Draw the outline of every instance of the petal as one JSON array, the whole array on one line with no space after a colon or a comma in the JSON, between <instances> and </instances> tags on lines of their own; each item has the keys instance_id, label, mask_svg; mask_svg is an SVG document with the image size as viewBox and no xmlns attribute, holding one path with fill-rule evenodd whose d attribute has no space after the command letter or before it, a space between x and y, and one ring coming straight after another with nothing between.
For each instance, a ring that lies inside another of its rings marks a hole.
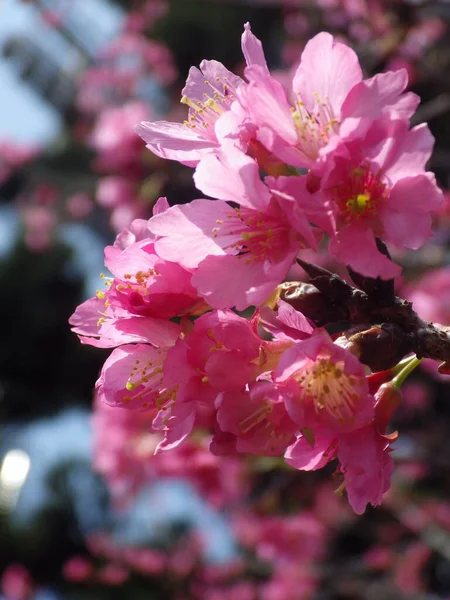
<instances>
[{"instance_id":1,"label":"petal","mask_svg":"<svg viewBox=\"0 0 450 600\"><path fill-rule=\"evenodd\" d=\"M408 82L408 75L405 69L380 73L369 79L360 82L352 88L342 107L342 118L364 118L368 117L372 119L378 118L383 112L393 118L410 118L416 109L420 99L416 94L411 93L403 94Z\"/></svg>"},{"instance_id":2,"label":"petal","mask_svg":"<svg viewBox=\"0 0 450 600\"><path fill-rule=\"evenodd\" d=\"M164 212L170 208L170 206L166 197L160 197L156 202L153 207L153 211L152 214L154 215L159 214ZM146 221L146 228L148 231L148 225Z\"/></svg>"},{"instance_id":3,"label":"petal","mask_svg":"<svg viewBox=\"0 0 450 600\"><path fill-rule=\"evenodd\" d=\"M164 423L163 427L165 431L164 439L158 444L155 450L155 454L159 454L162 452L173 449L180 445L192 431L195 421L196 414L194 406L190 403L178 403L169 409L170 417L167 410L161 411L153 424L154 431L162 429L157 425Z\"/></svg>"},{"instance_id":4,"label":"petal","mask_svg":"<svg viewBox=\"0 0 450 600\"><path fill-rule=\"evenodd\" d=\"M288 101L283 87L276 79L269 75L260 66L254 65L245 70L246 77L249 81L249 85L245 89L246 108L250 113L251 119L259 126L264 124L270 127L280 137L287 142L294 145L297 143L297 134L292 116L290 103Z\"/></svg>"},{"instance_id":5,"label":"petal","mask_svg":"<svg viewBox=\"0 0 450 600\"><path fill-rule=\"evenodd\" d=\"M317 104L317 100L330 105L336 118L340 118L342 104L350 91L362 78L362 73L356 53L350 48L344 44L335 42L331 34L324 32L318 34L307 43L301 57L300 63L293 80L293 91L299 94L307 109L312 111Z\"/></svg>"},{"instance_id":6,"label":"petal","mask_svg":"<svg viewBox=\"0 0 450 600\"><path fill-rule=\"evenodd\" d=\"M242 51L248 67L254 64L258 65L269 72L266 61L261 41L251 32L250 24L247 22L244 26L244 32L242 35L241 41Z\"/></svg>"},{"instance_id":7,"label":"petal","mask_svg":"<svg viewBox=\"0 0 450 600\"><path fill-rule=\"evenodd\" d=\"M261 180L258 163L236 147L231 141L223 142L223 150L205 157L198 165L194 177L196 187L204 193L214 198L235 202L242 206L258 209L265 209L270 201L270 192Z\"/></svg>"},{"instance_id":8,"label":"petal","mask_svg":"<svg viewBox=\"0 0 450 600\"><path fill-rule=\"evenodd\" d=\"M103 401L112 406L119 406L130 409L147 411L155 407L155 401L158 397L162 382L161 370L161 366L166 354L165 350L160 350L145 344L123 346L116 348L105 362L99 379L96 384L99 395ZM126 385L131 381L139 383L133 385L133 389L129 390ZM151 369L146 371L147 365L151 365Z\"/></svg>"},{"instance_id":9,"label":"petal","mask_svg":"<svg viewBox=\"0 0 450 600\"><path fill-rule=\"evenodd\" d=\"M439 209L442 203L443 197L443 193L437 185L435 176L430 171L426 173L410 177L406 177L398 181L391 190L388 203L388 207L401 212L415 211L420 212L429 212Z\"/></svg>"},{"instance_id":10,"label":"petal","mask_svg":"<svg viewBox=\"0 0 450 600\"><path fill-rule=\"evenodd\" d=\"M418 249L432 236L431 229L431 216L427 213L417 212L409 211L411 212L386 211L381 218L386 239L393 244L411 249Z\"/></svg>"},{"instance_id":11,"label":"petal","mask_svg":"<svg viewBox=\"0 0 450 600\"><path fill-rule=\"evenodd\" d=\"M322 432L314 434L314 441L312 446L303 435L299 435L296 441L290 446L286 450L284 457L286 462L296 469L308 471L315 470L322 468L329 462L334 459L334 452L329 450L334 440L333 434Z\"/></svg>"},{"instance_id":12,"label":"petal","mask_svg":"<svg viewBox=\"0 0 450 600\"><path fill-rule=\"evenodd\" d=\"M390 181L392 185L403 178L417 175L424 171L427 162L431 155L434 143L434 138L426 124L419 125L408 131L408 121L399 120L385 123L384 127L387 135L384 142L380 144L376 156L371 156L371 159L379 164L384 174ZM377 135L381 134L380 130Z\"/></svg>"},{"instance_id":13,"label":"petal","mask_svg":"<svg viewBox=\"0 0 450 600\"><path fill-rule=\"evenodd\" d=\"M162 213L152 217L149 222L149 228L156 236L164 236L156 241L155 246L157 254L167 260L179 263L187 268L194 268L209 255L221 255L226 254L220 244L214 237L214 229L217 225L217 220L226 220L228 215L234 211L226 202L198 199L184 205L177 205ZM233 243L231 235L228 242ZM240 236L236 236L236 242Z\"/></svg>"},{"instance_id":14,"label":"petal","mask_svg":"<svg viewBox=\"0 0 450 600\"><path fill-rule=\"evenodd\" d=\"M203 60L200 64L200 70L194 66L190 68L186 84L182 91L182 95L185 96L195 103L199 101L203 103L206 97L211 97L214 93L213 84L219 93L223 94L226 86L236 89L241 85L242 79L231 72L221 63L215 60Z\"/></svg>"},{"instance_id":15,"label":"petal","mask_svg":"<svg viewBox=\"0 0 450 600\"><path fill-rule=\"evenodd\" d=\"M419 248L432 235L430 211L439 207L441 203L443 195L435 183L434 175L430 173L402 179L395 184L391 191L388 204L381 208L380 216L387 240L397 245L413 249Z\"/></svg>"},{"instance_id":16,"label":"petal","mask_svg":"<svg viewBox=\"0 0 450 600\"><path fill-rule=\"evenodd\" d=\"M372 425L349 434L339 435L338 446L338 456L344 476L349 502L356 513L361 514L365 511L366 505L370 503L375 506L381 503L382 495L389 488L393 465L389 452L389 445L385 438L377 433Z\"/></svg>"},{"instance_id":17,"label":"petal","mask_svg":"<svg viewBox=\"0 0 450 600\"><path fill-rule=\"evenodd\" d=\"M275 265L266 261L259 263L246 262L246 258L230 255L224 256L208 256L198 267L192 278L192 282L206 302L215 308L230 308L234 307L238 310L244 310L250 306L257 306L263 303L273 291L276 286L283 280L292 264L294 256L289 256L283 261Z\"/></svg>"},{"instance_id":18,"label":"petal","mask_svg":"<svg viewBox=\"0 0 450 600\"><path fill-rule=\"evenodd\" d=\"M307 186L307 177L303 176L281 176L276 178L270 177L266 177L265 181L269 188L287 194L294 200L295 212L302 211L314 225L331 235L335 232L335 219L329 202L324 194L319 191L313 194L308 191ZM295 227L295 218L293 224Z\"/></svg>"},{"instance_id":19,"label":"petal","mask_svg":"<svg viewBox=\"0 0 450 600\"><path fill-rule=\"evenodd\" d=\"M135 131L147 143L147 148L159 157L177 161L188 166L195 166L202 157L215 148L219 146L217 142L200 135L184 124L164 121L156 122L143 122L135 127Z\"/></svg>"},{"instance_id":20,"label":"petal","mask_svg":"<svg viewBox=\"0 0 450 600\"><path fill-rule=\"evenodd\" d=\"M146 272L153 267L156 261L159 257L150 251L154 247L152 243L148 244L149 253L142 248L142 243L137 242L120 251L117 247L109 246L105 247L105 265L114 276L116 278L120 280L127 280L135 282L134 275L140 271Z\"/></svg>"},{"instance_id":21,"label":"petal","mask_svg":"<svg viewBox=\"0 0 450 600\"><path fill-rule=\"evenodd\" d=\"M367 277L375 278L379 277L386 280L391 279L397 276L401 273L401 268L378 251L373 232L369 228L362 225L354 224L339 231L330 242L330 252L341 262L349 266L357 272Z\"/></svg>"}]
</instances>

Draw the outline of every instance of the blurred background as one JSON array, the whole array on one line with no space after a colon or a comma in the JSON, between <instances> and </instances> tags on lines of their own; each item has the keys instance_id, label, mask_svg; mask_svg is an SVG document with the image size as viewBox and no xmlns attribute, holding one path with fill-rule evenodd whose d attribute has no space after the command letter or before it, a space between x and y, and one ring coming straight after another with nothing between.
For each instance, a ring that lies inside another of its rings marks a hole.
<instances>
[{"instance_id":1,"label":"blurred background","mask_svg":"<svg viewBox=\"0 0 450 600\"><path fill-rule=\"evenodd\" d=\"M394 421L401 434L395 454L397 466L393 487L383 506L356 518L342 497L336 496L332 470L309 474L290 471L274 459L211 456L206 440L191 440L172 453L151 458L154 447L145 417L98 405L93 396L94 383L108 351L81 345L67 323L76 306L100 289L104 247L134 218L148 218L158 196L167 196L172 205L197 198L189 168L152 156L132 129L140 120L184 120L185 109L179 102L189 67L206 58L219 60L239 75L244 69L239 40L246 20L263 43L270 68L287 84L307 40L322 29L331 32L358 52L366 77L383 70L406 68L412 89L423 98L413 124L428 121L437 143L431 165L445 191L450 184L450 1L423 0L0 0L0 300L2 330L0 363L0 597L9 600L53 599L244 600L425 600L450 599L450 386L431 364L406 383L404 403ZM398 292L413 300L422 318L450 325L450 196L435 219L435 238L420 252L395 256L406 268Z\"/></svg>"}]
</instances>

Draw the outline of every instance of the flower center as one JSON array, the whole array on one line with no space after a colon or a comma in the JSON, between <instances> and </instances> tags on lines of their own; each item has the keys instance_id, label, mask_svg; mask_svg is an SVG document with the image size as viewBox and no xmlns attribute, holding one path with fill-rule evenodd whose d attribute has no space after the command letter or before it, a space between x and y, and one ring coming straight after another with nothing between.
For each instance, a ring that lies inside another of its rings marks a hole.
<instances>
[{"instance_id":1,"label":"flower center","mask_svg":"<svg viewBox=\"0 0 450 600\"><path fill-rule=\"evenodd\" d=\"M213 237L217 239L218 237L229 238L229 243L223 246L224 250L229 250L241 259L245 260L247 264L254 262L261 262L269 259L273 262L277 262L284 257L289 236L289 232L286 226L275 218L261 212L240 207L235 209L227 215L227 221L218 219L216 222L217 226L212 229Z\"/></svg>"},{"instance_id":2,"label":"flower center","mask_svg":"<svg viewBox=\"0 0 450 600\"><path fill-rule=\"evenodd\" d=\"M186 96L182 97L181 102L189 107L189 112L188 119L183 122L185 126L195 130L202 129L201 134L204 136L215 138L214 129L214 124L218 117L224 112L230 109L231 104L235 99L235 88L226 77L222 78L216 77L214 83L204 79L204 83L210 91L208 92L203 92L203 101L199 100L195 101Z\"/></svg>"},{"instance_id":3,"label":"flower center","mask_svg":"<svg viewBox=\"0 0 450 600\"><path fill-rule=\"evenodd\" d=\"M165 389L163 386L163 374L162 363L165 353L161 353L156 361L142 361L137 358L133 367L132 367L127 381L125 387L128 393L123 398L124 405L137 404L143 409L152 408L153 404L159 409L163 409L165 404L170 400L175 400L176 394L176 389Z\"/></svg>"},{"instance_id":4,"label":"flower center","mask_svg":"<svg viewBox=\"0 0 450 600\"><path fill-rule=\"evenodd\" d=\"M369 165L363 165L350 171L349 176L340 184L332 189L332 195L334 200L338 206L341 220L348 222L352 222L363 218L370 219L377 216L380 204L384 202L387 197L389 192L385 184L381 181L380 174L372 172Z\"/></svg>"},{"instance_id":5,"label":"flower center","mask_svg":"<svg viewBox=\"0 0 450 600\"><path fill-rule=\"evenodd\" d=\"M339 421L351 420L354 416L355 410L355 404L360 395L360 389L362 386L362 381L352 375L345 374L343 362L332 363L328 358L321 358L313 363L309 369L302 371L300 375L297 379L305 392L307 397L312 399L317 414L324 409L333 417Z\"/></svg>"},{"instance_id":6,"label":"flower center","mask_svg":"<svg viewBox=\"0 0 450 600\"><path fill-rule=\"evenodd\" d=\"M339 126L339 122L336 118L332 109L327 100L323 103L315 93L315 106L310 112L301 100L301 96L297 93L297 99L294 106L291 109L293 119L297 132L299 148L307 157L315 160L318 156L320 148L326 145L331 134L336 132Z\"/></svg>"},{"instance_id":7,"label":"flower center","mask_svg":"<svg viewBox=\"0 0 450 600\"><path fill-rule=\"evenodd\" d=\"M266 420L268 416L272 413L273 404L268 400L264 400L257 409L248 416L239 422L239 425L243 434L245 434L258 425Z\"/></svg>"}]
</instances>

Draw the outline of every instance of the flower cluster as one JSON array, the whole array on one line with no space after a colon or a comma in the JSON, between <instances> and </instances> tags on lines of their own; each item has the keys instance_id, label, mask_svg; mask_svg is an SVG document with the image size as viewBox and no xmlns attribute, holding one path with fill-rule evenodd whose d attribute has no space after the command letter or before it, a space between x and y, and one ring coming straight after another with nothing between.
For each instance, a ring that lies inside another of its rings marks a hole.
<instances>
[{"instance_id":1,"label":"flower cluster","mask_svg":"<svg viewBox=\"0 0 450 600\"><path fill-rule=\"evenodd\" d=\"M83 343L115 349L105 363L96 386L99 401L113 407L144 413L146 426L156 437L155 454L178 447L194 429L211 434L210 452L219 456L244 452L264 456L284 456L286 463L300 470L316 470L334 460L351 504L357 514L364 512L367 504L378 505L389 486L393 465L390 446L397 436L385 432L401 397L396 385L374 375L345 344L278 297L277 290L303 251L316 251L323 238L328 237L331 256L365 278L393 279L402 269L380 250L378 239L403 248L419 248L431 235L431 212L440 206L442 196L433 174L424 170L434 142L427 125L409 127L419 99L407 90L407 73L402 70L364 78L355 52L326 33L320 33L307 43L289 87L284 87L268 70L261 43L246 24L241 46L247 64L243 80L212 59L191 70L181 100L189 109L185 123L143 122L136 128L154 154L195 168L194 185L208 197L172 207L161 197L150 220L134 220L105 251L105 264L114 277L105 279L106 289L77 308L70 321ZM248 320L232 310L251 312Z\"/></svg>"}]
</instances>

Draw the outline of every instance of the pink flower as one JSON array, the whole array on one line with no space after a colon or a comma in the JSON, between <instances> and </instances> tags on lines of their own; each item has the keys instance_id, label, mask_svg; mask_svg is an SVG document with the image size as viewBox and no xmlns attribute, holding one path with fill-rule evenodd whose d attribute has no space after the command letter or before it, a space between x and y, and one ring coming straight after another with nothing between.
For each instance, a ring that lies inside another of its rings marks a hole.
<instances>
[{"instance_id":1,"label":"pink flower","mask_svg":"<svg viewBox=\"0 0 450 600\"><path fill-rule=\"evenodd\" d=\"M255 325L229 311L213 311L197 319L191 332L180 336L174 345L155 347L147 344L125 345L115 349L104 365L97 386L100 399L110 405L145 411L153 411L155 417L152 426L153 431L163 431L164 440L158 444L157 451L173 448L184 440L196 422L207 427L213 427L215 415L215 399L220 392L230 390L237 391L243 389L248 382L254 381L259 374L271 368L269 349L278 350L279 343L263 342L254 330Z\"/></svg>"},{"instance_id":2,"label":"pink flower","mask_svg":"<svg viewBox=\"0 0 450 600\"><path fill-rule=\"evenodd\" d=\"M184 440L191 431L195 421L196 407L194 403L176 403L177 387L167 387L163 380L163 370L169 347L156 348L147 344L137 344L135 345L125 345L115 349L106 361L96 385L100 401L110 405L149 413L152 420L152 431L160 431L164 432L164 438L158 445L155 451L174 448Z\"/></svg>"},{"instance_id":3,"label":"pink flower","mask_svg":"<svg viewBox=\"0 0 450 600\"><path fill-rule=\"evenodd\" d=\"M221 198L215 202L199 199L185 205L173 207L164 213L153 217L149 223L150 230L159 237L155 244L156 252L167 260L176 262L188 269L196 269L191 282L210 305L218 308L235 307L239 310L263 303L286 275L301 248L317 246L317 237L308 220L307 213L311 213L316 220L327 224L327 204L320 205L320 193L315 199L306 189L306 178L297 178L296 194L303 201L303 206L285 188L285 178L268 179L267 185L260 180L258 164L232 145L226 145L226 151L206 157L199 165L195 178L198 187L208 194ZM240 207L232 208L226 201L237 202Z\"/></svg>"},{"instance_id":4,"label":"pink flower","mask_svg":"<svg viewBox=\"0 0 450 600\"><path fill-rule=\"evenodd\" d=\"M278 340L288 340L295 341L309 338L315 329L314 325L301 313L297 311L289 304L279 299L277 305L277 311L271 309L266 305L261 308L260 317L261 325Z\"/></svg>"},{"instance_id":5,"label":"pink flower","mask_svg":"<svg viewBox=\"0 0 450 600\"><path fill-rule=\"evenodd\" d=\"M105 566L98 572L97 577L98 581L107 585L116 586L120 586L124 584L128 579L130 575L130 571L119 564L110 563Z\"/></svg>"},{"instance_id":6,"label":"pink flower","mask_svg":"<svg viewBox=\"0 0 450 600\"><path fill-rule=\"evenodd\" d=\"M355 430L337 432L325 427L315 429L312 434L307 432L297 435L297 441L286 450L285 459L287 463L300 470L315 470L323 467L330 461L338 458L341 472L344 478L344 483L342 487L346 489L349 502L356 514L362 514L369 503L375 506L380 504L384 493L389 489L391 476L393 471L393 463L390 453L390 444L397 439L397 433L385 435L384 432L393 413L400 403L401 392L390 384L384 384L377 393L374 405L374 420Z\"/></svg>"},{"instance_id":7,"label":"pink flower","mask_svg":"<svg viewBox=\"0 0 450 600\"><path fill-rule=\"evenodd\" d=\"M325 427L338 432L351 431L371 422L373 415L373 397L369 392L363 365L348 351L334 344L326 332L319 331L308 339L297 342L283 354L274 374L274 381L281 386L284 391L287 410L291 417L301 430L307 428L314 431L316 427Z\"/></svg>"},{"instance_id":8,"label":"pink flower","mask_svg":"<svg viewBox=\"0 0 450 600\"><path fill-rule=\"evenodd\" d=\"M437 186L434 175L425 171L425 165L430 156L433 144L433 138L427 126L421 125L409 130L405 120L382 120L374 122L362 137L340 142L330 156L331 170L322 182L322 188L332 199L335 205L337 232L330 244L330 251L337 259L365 276L391 279L400 273L400 268L379 252L375 242L375 235L398 246L418 249L431 235L431 222L430 211L438 209L442 200L442 193Z\"/></svg>"},{"instance_id":9,"label":"pink flower","mask_svg":"<svg viewBox=\"0 0 450 600\"><path fill-rule=\"evenodd\" d=\"M407 84L407 75L405 70L378 75L364 82L356 53L344 44L335 41L329 33L321 32L307 43L292 81L293 106L281 84L264 69L257 65L249 66L244 73L250 85L240 87L237 92L238 100L248 114L250 121L257 130L257 139L271 152L286 163L298 167L315 168L323 155L332 150L334 145L327 149L328 142L340 134L341 127L347 133L374 119L386 114L392 117L411 116L417 106L418 98L413 93L403 94Z\"/></svg>"},{"instance_id":10,"label":"pink flower","mask_svg":"<svg viewBox=\"0 0 450 600\"><path fill-rule=\"evenodd\" d=\"M115 171L127 169L134 173L141 151L141 146L134 133L133 127L136 122L149 116L149 108L145 104L135 101L119 107L109 108L103 111L94 128L91 138L92 145L99 154L96 160L96 165L101 171L110 170Z\"/></svg>"},{"instance_id":11,"label":"pink flower","mask_svg":"<svg viewBox=\"0 0 450 600\"><path fill-rule=\"evenodd\" d=\"M291 419L287 413L282 392L275 386L268 381L260 381L251 385L249 390L226 392L219 395L216 402L217 410L217 421L221 431L231 434L235 439L235 452L251 453L266 456L279 456L283 454L288 445L292 443L297 426ZM213 442L212 449L216 451L222 448L220 433ZM231 440L227 438L227 448Z\"/></svg>"},{"instance_id":12,"label":"pink flower","mask_svg":"<svg viewBox=\"0 0 450 600\"><path fill-rule=\"evenodd\" d=\"M334 42L333 37L327 33L320 33L307 43L302 54L301 60L292 82L295 106L292 107L282 86L264 70L257 66L247 68L245 74L250 84L238 96L240 101L247 109L253 122L259 127L258 138L266 147L287 163L302 167L313 166L319 155L319 149L325 145L330 135L337 131L341 116L340 109L348 93L363 78L355 52L343 44Z\"/></svg>"},{"instance_id":13,"label":"pink flower","mask_svg":"<svg viewBox=\"0 0 450 600\"><path fill-rule=\"evenodd\" d=\"M147 411L152 410L156 411L170 401L172 397L172 390L164 388L163 381L163 366L169 348L156 348L147 344L138 344L134 345L123 345L115 349L103 365L102 371L96 385L100 399L111 406L118 406L135 410Z\"/></svg>"},{"instance_id":14,"label":"pink flower","mask_svg":"<svg viewBox=\"0 0 450 600\"><path fill-rule=\"evenodd\" d=\"M151 411L146 412L129 410L115 406L111 406L101 401L97 395L94 404L94 410L92 422L94 439L94 455L93 466L106 480L114 502L121 506L132 501L137 491L151 480L155 470L154 462L150 460L160 439L157 435L153 435L149 433L155 414Z\"/></svg>"},{"instance_id":15,"label":"pink flower","mask_svg":"<svg viewBox=\"0 0 450 600\"><path fill-rule=\"evenodd\" d=\"M391 475L393 471L393 462L389 452L390 438L379 433L377 428L373 423L355 431L337 435L328 430L316 431L312 444L303 434L297 435L297 441L286 450L285 457L286 462L297 469L310 471L322 468L331 460L338 458L340 465L340 470L344 478L343 488L347 490L348 500L356 514L362 514L369 503L375 506L380 504L384 493L389 489Z\"/></svg>"},{"instance_id":16,"label":"pink flower","mask_svg":"<svg viewBox=\"0 0 450 600\"><path fill-rule=\"evenodd\" d=\"M105 264L114 276L114 283L115 299L119 301L120 305L132 314L137 315L162 318L170 318L174 316L193 313L205 304L198 298L197 292L191 282L192 271L186 269L177 263L164 260L156 253L154 244L150 239L135 243L122 251L112 245L105 249Z\"/></svg>"},{"instance_id":17,"label":"pink flower","mask_svg":"<svg viewBox=\"0 0 450 600\"><path fill-rule=\"evenodd\" d=\"M125 260L119 248L110 247L109 257L117 250L116 261L112 258L115 274L123 275L123 279L105 280L109 285L106 290L97 292L97 296L86 301L77 307L69 321L80 340L84 343L99 347L113 347L126 343L146 342L158 346L164 346L173 342L178 336L180 331L179 326L167 319L178 314L191 314L191 310L204 309L203 302L199 304L197 294L189 282L190 275L186 275L186 271L174 264L170 264L156 257L151 268L152 255L138 253L134 243ZM123 269L130 257L135 258L136 262L132 263L133 267L139 270L135 273L123 273ZM180 289L176 290L176 285L180 285Z\"/></svg>"},{"instance_id":18,"label":"pink flower","mask_svg":"<svg viewBox=\"0 0 450 600\"><path fill-rule=\"evenodd\" d=\"M176 389L174 399L177 410L189 411L189 407L195 410L197 422L201 421L206 428L214 429L216 416L216 398L221 393L231 392L237 395L250 383L256 380L259 375L272 368L273 361L277 361L281 350L278 343L264 342L257 333L255 321L250 322L229 310L217 310L200 316L195 322L192 332L180 338L168 352L164 365L164 386L169 389Z\"/></svg>"},{"instance_id":19,"label":"pink flower","mask_svg":"<svg viewBox=\"0 0 450 600\"><path fill-rule=\"evenodd\" d=\"M74 556L65 562L63 567L63 571L64 577L68 580L72 582L80 582L88 580L92 576L93 572L93 567L91 562L85 558L81 556Z\"/></svg>"},{"instance_id":20,"label":"pink flower","mask_svg":"<svg viewBox=\"0 0 450 600\"><path fill-rule=\"evenodd\" d=\"M430 270L418 280L406 286L402 291L402 296L413 303L413 307L422 319L446 325L450 325L450 267L443 267L439 269Z\"/></svg>"},{"instance_id":21,"label":"pink flower","mask_svg":"<svg viewBox=\"0 0 450 600\"><path fill-rule=\"evenodd\" d=\"M57 223L57 216L55 211L50 207L42 205L25 205L22 214L23 223L25 228L25 241L31 250L37 252L45 251L52 243L53 238Z\"/></svg>"},{"instance_id":22,"label":"pink flower","mask_svg":"<svg viewBox=\"0 0 450 600\"><path fill-rule=\"evenodd\" d=\"M203 60L199 69L191 67L181 101L189 107L188 119L182 124L164 121L152 122L143 122L136 127L136 131L144 140L151 151L158 156L178 161L189 166L195 166L204 155L219 147L221 139L232 131L238 131L245 117L244 113L236 101L236 91L243 83L242 79L232 73L219 62ZM261 43L251 32L249 24L246 24L242 40L242 50L248 65L257 64L263 69L267 70ZM242 140L244 144L249 134L243 127Z\"/></svg>"},{"instance_id":23,"label":"pink flower","mask_svg":"<svg viewBox=\"0 0 450 600\"><path fill-rule=\"evenodd\" d=\"M29 600L32 596L35 586L30 574L26 568L19 564L11 564L7 566L2 575L0 584L2 593L5 596L6 600Z\"/></svg>"},{"instance_id":24,"label":"pink flower","mask_svg":"<svg viewBox=\"0 0 450 600\"><path fill-rule=\"evenodd\" d=\"M77 307L69 322L82 342L99 347L113 347L126 343L147 342L159 347L170 345L176 340L180 332L179 326L168 320L173 317L193 314L205 311L206 305L199 297L191 282L192 273L179 265L164 260L154 253L154 238L148 229L148 222L140 219L134 221L117 236L114 245L105 249L105 263L116 277L112 279L103 277L106 289ZM166 198L160 198L153 209L156 215L168 209Z\"/></svg>"},{"instance_id":25,"label":"pink flower","mask_svg":"<svg viewBox=\"0 0 450 600\"><path fill-rule=\"evenodd\" d=\"M432 550L428 544L422 540L418 540L411 543L398 557L397 564L394 563L394 581L396 586L404 594L412 595L424 592L427 588L427 580L424 571L425 567L432 555Z\"/></svg>"},{"instance_id":26,"label":"pink flower","mask_svg":"<svg viewBox=\"0 0 450 600\"><path fill-rule=\"evenodd\" d=\"M66 209L72 218L81 220L85 218L93 212L94 205L91 199L88 194L84 193L76 193L69 197L66 201Z\"/></svg>"},{"instance_id":27,"label":"pink flower","mask_svg":"<svg viewBox=\"0 0 450 600\"><path fill-rule=\"evenodd\" d=\"M163 319L131 315L128 310L122 308L121 304L117 298L114 302L114 290L108 290L104 292L98 292L98 296L90 299L79 305L69 320L73 332L77 334L81 343L103 348L112 348L124 344L143 342L148 342L157 346L166 345L178 337L179 333L179 325Z\"/></svg>"},{"instance_id":28,"label":"pink flower","mask_svg":"<svg viewBox=\"0 0 450 600\"><path fill-rule=\"evenodd\" d=\"M203 315L196 320L192 331L178 340L168 354L164 369L164 382L169 388L178 386L177 401L194 401L199 404L204 403L212 408L217 395L222 391L243 389L247 383L255 380L258 375L266 370L269 356L265 348L270 345L259 337L252 323L229 310L216 310Z\"/></svg>"},{"instance_id":29,"label":"pink flower","mask_svg":"<svg viewBox=\"0 0 450 600\"><path fill-rule=\"evenodd\" d=\"M142 203L138 197L135 200L127 204L122 204L114 208L111 213L110 223L111 227L114 231L119 232L130 224L134 220L142 218L147 214L147 210L143 202Z\"/></svg>"},{"instance_id":30,"label":"pink flower","mask_svg":"<svg viewBox=\"0 0 450 600\"><path fill-rule=\"evenodd\" d=\"M100 178L97 187L96 198L98 203L103 207L108 209L112 209L123 204L129 204L133 202L137 195L137 188L136 183L127 178L119 176L108 176Z\"/></svg>"},{"instance_id":31,"label":"pink flower","mask_svg":"<svg viewBox=\"0 0 450 600\"><path fill-rule=\"evenodd\" d=\"M391 439L379 433L376 427L368 426L357 431L340 436L338 447L338 456L347 492L349 502L356 514L362 514L369 502L373 507L381 504L383 494L388 491L394 466L389 450Z\"/></svg>"}]
</instances>

